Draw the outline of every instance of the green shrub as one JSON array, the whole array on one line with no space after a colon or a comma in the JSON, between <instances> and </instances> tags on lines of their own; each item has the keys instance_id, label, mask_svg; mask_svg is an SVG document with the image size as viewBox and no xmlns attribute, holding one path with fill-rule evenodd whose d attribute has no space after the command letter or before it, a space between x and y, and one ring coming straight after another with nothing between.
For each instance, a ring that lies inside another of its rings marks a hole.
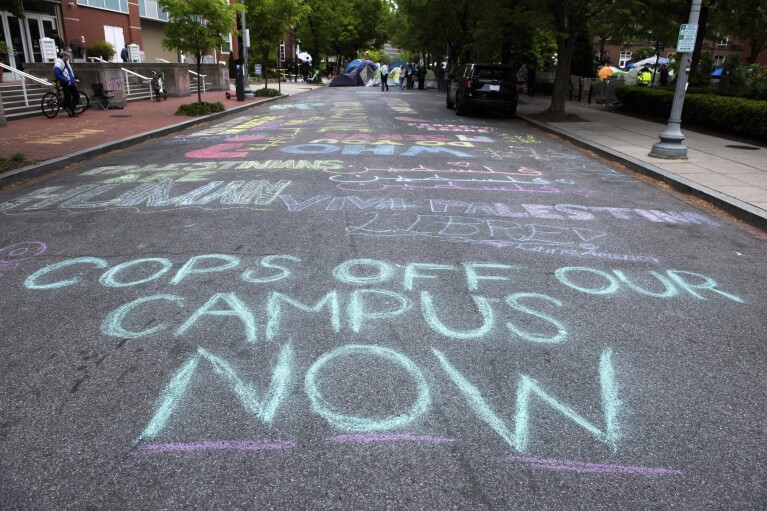
<instances>
[{"instance_id":1,"label":"green shrub","mask_svg":"<svg viewBox=\"0 0 767 511\"><path fill-rule=\"evenodd\" d=\"M195 116L202 116L224 111L225 110L224 105L220 102L211 103L204 102L200 103L194 103L181 105L176 112L176 115Z\"/></svg>"},{"instance_id":2,"label":"green shrub","mask_svg":"<svg viewBox=\"0 0 767 511\"><path fill-rule=\"evenodd\" d=\"M113 45L106 40L93 43L88 49L88 55L95 57L100 57L105 60L108 60L113 57L116 53L116 51Z\"/></svg>"},{"instance_id":3,"label":"green shrub","mask_svg":"<svg viewBox=\"0 0 767 511\"><path fill-rule=\"evenodd\" d=\"M767 101L723 96L710 93L699 94L686 93L682 115L682 121L718 132L740 136L767 142ZM616 89L616 95L621 102L623 108L628 111L666 119L670 116L674 95L672 91L659 89L631 86L623 86Z\"/></svg>"},{"instance_id":4,"label":"green shrub","mask_svg":"<svg viewBox=\"0 0 767 511\"><path fill-rule=\"evenodd\" d=\"M262 88L254 91L254 96L259 97L271 97L280 96L281 94L279 90L271 88Z\"/></svg>"},{"instance_id":5,"label":"green shrub","mask_svg":"<svg viewBox=\"0 0 767 511\"><path fill-rule=\"evenodd\" d=\"M33 164L35 161L31 159L22 153L18 153L18 152L9 157L0 156L0 173L5 172Z\"/></svg>"}]
</instances>

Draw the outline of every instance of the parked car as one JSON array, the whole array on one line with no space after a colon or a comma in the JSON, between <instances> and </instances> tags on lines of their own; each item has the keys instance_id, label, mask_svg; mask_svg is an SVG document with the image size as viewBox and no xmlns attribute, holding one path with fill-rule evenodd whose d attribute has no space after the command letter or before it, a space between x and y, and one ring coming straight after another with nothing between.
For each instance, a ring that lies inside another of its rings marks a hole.
<instances>
[{"instance_id":1,"label":"parked car","mask_svg":"<svg viewBox=\"0 0 767 511\"><path fill-rule=\"evenodd\" d=\"M448 74L448 89L446 103L448 109L454 108L457 115L465 115L469 109L489 109L502 112L509 117L515 117L518 100L518 84L515 69L511 66L492 64L473 63L460 65L452 69Z\"/></svg>"}]
</instances>

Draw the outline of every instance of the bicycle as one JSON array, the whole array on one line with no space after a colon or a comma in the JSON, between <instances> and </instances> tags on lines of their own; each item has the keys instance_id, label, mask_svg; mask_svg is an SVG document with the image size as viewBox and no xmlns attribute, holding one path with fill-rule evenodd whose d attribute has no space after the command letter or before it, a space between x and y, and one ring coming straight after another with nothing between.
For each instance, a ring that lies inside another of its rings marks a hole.
<instances>
[{"instance_id":1,"label":"bicycle","mask_svg":"<svg viewBox=\"0 0 767 511\"><path fill-rule=\"evenodd\" d=\"M51 84L54 90L46 93L42 98L41 107L43 114L48 118L53 118L57 116L63 104L64 99L63 92L60 82L56 81ZM77 114L82 113L89 108L90 98L86 93L78 89L79 100L77 105L75 106L74 111Z\"/></svg>"}]
</instances>

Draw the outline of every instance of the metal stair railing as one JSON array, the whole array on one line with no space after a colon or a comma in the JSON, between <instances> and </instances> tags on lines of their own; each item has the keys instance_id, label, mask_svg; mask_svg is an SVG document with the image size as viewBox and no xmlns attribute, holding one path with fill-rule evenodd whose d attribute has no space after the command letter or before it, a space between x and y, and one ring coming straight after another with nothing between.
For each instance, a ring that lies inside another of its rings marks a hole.
<instances>
[{"instance_id":1,"label":"metal stair railing","mask_svg":"<svg viewBox=\"0 0 767 511\"><path fill-rule=\"evenodd\" d=\"M21 76L22 90L22 94L24 99L24 103L26 107L30 106L27 90L26 80L30 80L38 83L47 87L52 87L54 84L47 80L39 78L12 67L8 65L0 63L0 67L6 70L14 73Z\"/></svg>"},{"instance_id":2,"label":"metal stair railing","mask_svg":"<svg viewBox=\"0 0 767 511\"><path fill-rule=\"evenodd\" d=\"M189 69L188 72L193 75L198 76L202 79L200 80L196 80L198 89L199 88L199 84L201 81L202 85L202 92L205 93L206 89L205 78L208 76L204 74L199 74ZM190 83L191 85L191 80Z\"/></svg>"},{"instance_id":3,"label":"metal stair railing","mask_svg":"<svg viewBox=\"0 0 767 511\"><path fill-rule=\"evenodd\" d=\"M120 68L125 74L125 88L126 96L130 94L130 83L129 78L131 75L137 77L145 83L151 83L151 78L141 75L140 74L125 68ZM151 87L149 87L149 95L150 101L153 97L153 92Z\"/></svg>"}]
</instances>

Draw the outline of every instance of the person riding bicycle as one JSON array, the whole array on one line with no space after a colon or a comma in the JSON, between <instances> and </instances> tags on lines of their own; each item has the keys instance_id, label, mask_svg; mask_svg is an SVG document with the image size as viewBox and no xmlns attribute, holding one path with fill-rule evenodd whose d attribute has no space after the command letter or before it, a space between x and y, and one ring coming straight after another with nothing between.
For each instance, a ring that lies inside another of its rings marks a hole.
<instances>
[{"instance_id":1,"label":"person riding bicycle","mask_svg":"<svg viewBox=\"0 0 767 511\"><path fill-rule=\"evenodd\" d=\"M64 95L63 106L70 117L78 117L74 110L79 101L79 96L76 85L79 81L76 77L69 63L70 53L62 51L54 63L54 72L55 78L60 84Z\"/></svg>"}]
</instances>

